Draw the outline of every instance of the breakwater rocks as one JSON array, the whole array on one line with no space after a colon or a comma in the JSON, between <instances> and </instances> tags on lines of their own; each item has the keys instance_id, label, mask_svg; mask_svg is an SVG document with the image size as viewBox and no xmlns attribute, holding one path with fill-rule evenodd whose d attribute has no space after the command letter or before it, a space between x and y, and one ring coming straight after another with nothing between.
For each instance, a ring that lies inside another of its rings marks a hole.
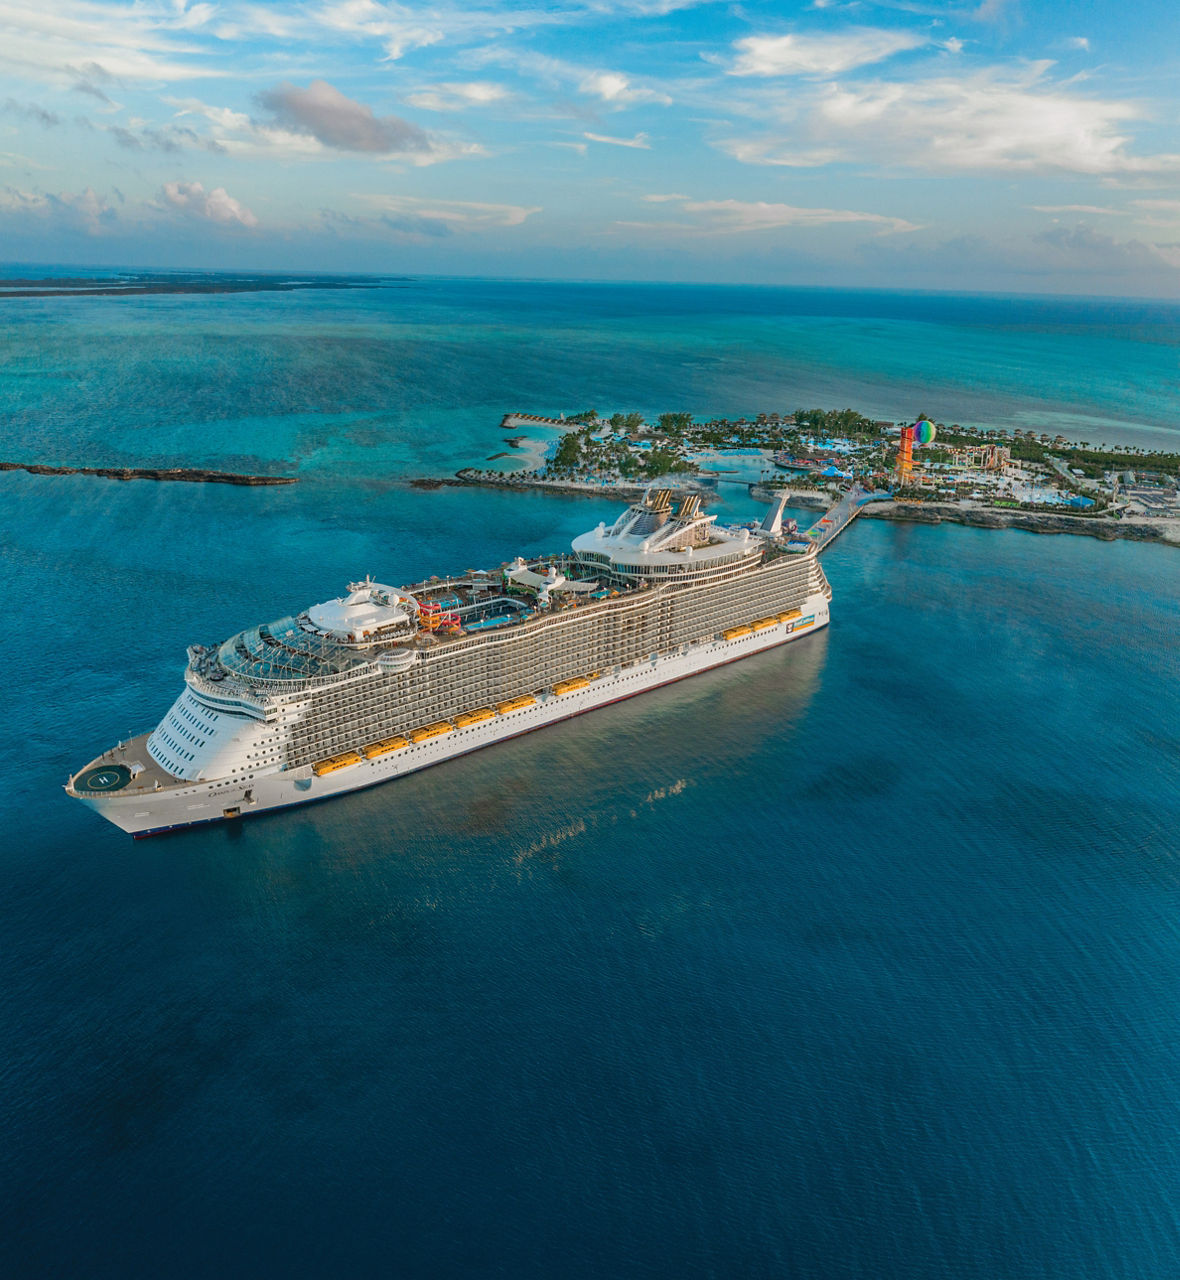
<instances>
[{"instance_id":1,"label":"breakwater rocks","mask_svg":"<svg viewBox=\"0 0 1180 1280\"><path fill-rule=\"evenodd\" d=\"M416 487L428 487L438 483L524 490L528 489L568 494L617 498L629 500L642 497L648 487L665 481L674 485L678 492L695 492L706 498L715 498L717 491L715 480L704 478L687 479L681 475L662 477L640 483L613 481L594 482L543 478L529 472L490 474L466 468L457 472L455 476L441 481L414 480L410 483Z\"/></svg>"},{"instance_id":2,"label":"breakwater rocks","mask_svg":"<svg viewBox=\"0 0 1180 1280\"><path fill-rule=\"evenodd\" d=\"M555 418L538 415L511 412L504 415L500 424L501 430L509 430L520 426L539 425L563 428L579 427L585 424L581 421L568 421L563 418Z\"/></svg>"},{"instance_id":3,"label":"breakwater rocks","mask_svg":"<svg viewBox=\"0 0 1180 1280\"><path fill-rule=\"evenodd\" d=\"M643 496L646 486L609 483L598 484L582 482L541 479L530 474L505 473L501 476L485 474L469 469L463 469L450 477L422 477L409 480L410 487L430 490L445 486L498 488L516 491L535 490L567 494L616 497L629 500Z\"/></svg>"},{"instance_id":4,"label":"breakwater rocks","mask_svg":"<svg viewBox=\"0 0 1180 1280\"><path fill-rule=\"evenodd\" d=\"M119 480L133 480L176 481L196 483L214 483L247 486L271 486L297 483L297 478L253 475L187 468L112 468L68 467L6 462L0 462L0 471L23 471L36 475L84 475Z\"/></svg>"}]
</instances>

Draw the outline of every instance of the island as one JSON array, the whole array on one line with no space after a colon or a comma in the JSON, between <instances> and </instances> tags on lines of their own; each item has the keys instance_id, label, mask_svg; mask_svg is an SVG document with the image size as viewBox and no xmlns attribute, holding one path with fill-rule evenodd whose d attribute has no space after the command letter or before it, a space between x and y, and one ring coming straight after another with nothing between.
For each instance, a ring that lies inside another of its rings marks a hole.
<instances>
[{"instance_id":1,"label":"island","mask_svg":"<svg viewBox=\"0 0 1180 1280\"><path fill-rule=\"evenodd\" d=\"M419 485L471 484L632 498L655 480L675 480L677 486L708 493L724 480L744 480L755 498L787 491L794 506L828 509L854 486L877 499L861 513L872 518L931 523L947 521L987 528L1019 528L1042 533L1076 533L1106 539L1124 538L1180 544L1180 454L1070 439L1043 431L987 429L937 422L925 414L898 421L873 420L852 409L812 409L699 420L688 412L664 412L651 421L635 411L603 415L592 409L560 417L510 412L500 421L514 448L524 444L522 429L541 428L552 435L540 466L510 470L464 468L453 477L415 481ZM912 448L912 462L902 459L902 439L913 421L931 421L933 440Z\"/></svg>"}]
</instances>

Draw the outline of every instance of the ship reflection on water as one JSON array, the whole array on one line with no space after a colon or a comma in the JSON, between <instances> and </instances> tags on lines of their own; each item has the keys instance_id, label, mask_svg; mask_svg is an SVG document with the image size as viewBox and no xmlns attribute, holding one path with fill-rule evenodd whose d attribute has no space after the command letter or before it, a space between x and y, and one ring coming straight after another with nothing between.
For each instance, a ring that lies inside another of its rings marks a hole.
<instances>
[{"instance_id":1,"label":"ship reflection on water","mask_svg":"<svg viewBox=\"0 0 1180 1280\"><path fill-rule=\"evenodd\" d=\"M401 779L395 787L382 786L337 798L333 803L262 818L241 830L266 833L275 820L292 824L286 848L360 872L388 859L438 866L459 858L468 872L482 862L486 871L555 864L575 852L581 837L614 825L621 843L656 810L665 812L703 786L708 791L745 777L753 757L764 763L777 740L796 743L823 676L830 641L826 630L785 645ZM762 778L764 784L789 788L792 782L785 764L780 778ZM280 873L288 891L297 891L298 880ZM471 884L455 883L456 893L470 893Z\"/></svg>"}]
</instances>

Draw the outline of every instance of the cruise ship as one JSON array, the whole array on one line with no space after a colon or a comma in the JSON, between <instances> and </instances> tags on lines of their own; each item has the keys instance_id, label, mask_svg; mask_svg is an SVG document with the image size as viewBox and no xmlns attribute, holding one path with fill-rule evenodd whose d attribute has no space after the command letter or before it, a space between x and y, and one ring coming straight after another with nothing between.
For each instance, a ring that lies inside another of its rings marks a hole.
<instances>
[{"instance_id":1,"label":"cruise ship","mask_svg":"<svg viewBox=\"0 0 1180 1280\"><path fill-rule=\"evenodd\" d=\"M103 753L67 780L66 792L136 837L308 803L380 783L813 633L828 623L831 592L812 545L793 540L782 519L786 495L777 497L761 522L725 527L702 509L699 494L651 488L614 521L575 538L568 552L394 588L368 579L350 584L346 594L293 616L250 628L215 646L191 645L182 692L158 726Z\"/></svg>"}]
</instances>

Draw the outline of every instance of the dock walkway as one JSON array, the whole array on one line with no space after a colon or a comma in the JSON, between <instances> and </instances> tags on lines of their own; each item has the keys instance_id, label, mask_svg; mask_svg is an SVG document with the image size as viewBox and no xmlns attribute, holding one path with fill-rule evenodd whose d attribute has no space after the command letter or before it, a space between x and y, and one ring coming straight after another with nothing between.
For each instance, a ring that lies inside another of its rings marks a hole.
<instances>
[{"instance_id":1,"label":"dock walkway","mask_svg":"<svg viewBox=\"0 0 1180 1280\"><path fill-rule=\"evenodd\" d=\"M814 546L818 553L827 548L848 526L867 505L875 501L892 501L892 494L867 491L855 483L840 498L817 522L793 540L796 544Z\"/></svg>"}]
</instances>

